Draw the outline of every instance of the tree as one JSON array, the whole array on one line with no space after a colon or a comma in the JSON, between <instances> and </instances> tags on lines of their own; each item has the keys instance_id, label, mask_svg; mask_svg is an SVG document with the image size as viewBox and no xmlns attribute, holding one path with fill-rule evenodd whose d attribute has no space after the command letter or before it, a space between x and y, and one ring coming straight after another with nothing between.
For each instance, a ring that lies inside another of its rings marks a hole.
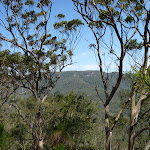
<instances>
[{"instance_id":1,"label":"tree","mask_svg":"<svg viewBox=\"0 0 150 150\"><path fill-rule=\"evenodd\" d=\"M3 124L0 124L0 147L2 150L10 144L8 144L10 139L11 138L9 134L5 131L4 126Z\"/></svg>"},{"instance_id":2,"label":"tree","mask_svg":"<svg viewBox=\"0 0 150 150\"><path fill-rule=\"evenodd\" d=\"M74 92L70 92L67 96L59 94L58 92L53 99L49 101L54 101L54 105L56 104L59 113L56 112L56 113L53 120L52 121L53 123L48 122L47 135L47 144L49 145L53 145L52 149L53 148L60 145L61 144L63 144L71 149L82 149L86 148L86 145L89 149L93 146L90 142L90 139L88 140L87 136L90 135L90 131L93 130L94 124L97 120L96 115L96 106L95 102L91 99L87 98L84 94L75 94ZM47 113L48 116L51 116L50 113ZM54 144L49 144L52 142ZM51 102L48 103L51 105ZM54 110L53 113L55 112Z\"/></svg>"},{"instance_id":3,"label":"tree","mask_svg":"<svg viewBox=\"0 0 150 150\"><path fill-rule=\"evenodd\" d=\"M140 69L140 71L136 72L133 77L134 77L134 80L133 80L136 85L132 86L135 87L135 91L133 91L134 95L133 94L131 104L130 121L129 139L129 150L134 150L135 145L135 141L138 136L143 132L147 130L150 130L148 120L147 121L148 124L144 123L146 124L142 125L144 118L149 111L149 109L144 106L143 107L145 109L144 113L140 114L141 113L142 109L142 106L145 102L145 100L148 106L149 104L149 100L150 96L149 91L150 91L149 86L145 83L148 82L144 79L149 79L149 68L145 70L143 69L146 68L147 64L145 65L143 65ZM136 129L138 124L140 125L142 129L139 129L141 131L137 131ZM142 121L142 122L139 121L143 120ZM140 115L140 118L139 116Z\"/></svg>"},{"instance_id":4,"label":"tree","mask_svg":"<svg viewBox=\"0 0 150 150\"><path fill-rule=\"evenodd\" d=\"M138 27L136 28L138 32L139 36L141 36L141 39L143 47L144 52L142 60L144 60L140 63L140 65L138 61L135 61L135 68L134 68L136 76L132 77L131 77L134 83L132 86L131 93L129 97L127 102L131 101L130 123L129 136L129 150L134 150L134 147L135 139L138 135L139 133L150 129L150 128L147 128L147 127L143 129L136 134L134 132L136 122L137 124L138 117L140 113L143 102L148 100L150 96L149 91L149 87L147 83L147 81L149 78L149 68L148 63L149 55L150 31L149 33L150 15L150 10L146 8L146 1L139 1L141 2L136 1L136 7L142 12L144 12L140 15L135 15L139 13L138 12L137 10L136 14L134 12L134 17L137 21L138 19L140 24L141 23L144 25L140 27L144 30L142 30ZM129 50L133 50L133 49L137 51L138 48L137 48L136 44L133 44L133 40L131 40L128 45L127 48L130 47L134 47L129 49Z\"/></svg>"},{"instance_id":5,"label":"tree","mask_svg":"<svg viewBox=\"0 0 150 150\"><path fill-rule=\"evenodd\" d=\"M44 141L43 135L44 125L41 103L44 103L49 93L54 87L60 77L61 71L68 65L72 64L71 58L73 54L73 45L76 39L75 33L79 30L76 29L83 24L80 20L76 19L69 21L64 21L64 14L58 14L57 19L58 17L59 22L55 22L53 26L55 30L59 31L59 36L54 32L50 33L50 21L52 6L53 2L49 0L38 1L28 0L24 1L20 0L1 0L0 3L2 9L0 21L0 30L1 28L0 36L1 44L7 43L9 48L7 49L3 44L2 46L3 50L0 53L0 74L1 78L0 82L3 92L6 88L8 92L5 92L8 95L3 100L2 105L7 102L9 96L20 87L25 89L33 95L38 104L38 108L37 122L32 122L34 123L29 125L33 133L34 149L43 149ZM22 119L25 117L20 114ZM12 105L13 107L18 108L16 106ZM12 91L7 89L13 89Z\"/></svg>"},{"instance_id":6,"label":"tree","mask_svg":"<svg viewBox=\"0 0 150 150\"><path fill-rule=\"evenodd\" d=\"M140 0L132 1L121 0L116 1L106 0L72 0L77 11L82 17L92 31L95 39L96 40L96 44L91 43L89 46L95 49L97 53L97 57L99 61L98 63L103 84L103 87L105 95L105 100L101 99L104 105L105 111L105 123L106 145L106 150L111 150L111 138L113 130L121 115L125 107L130 101L134 102L133 98L139 86L140 82L136 81L131 90L130 95L128 99L124 104L121 109L114 121L111 127L109 117L110 110L109 109L110 103L113 99L120 85L123 75L124 65L126 58L125 56L131 52L128 52L134 49L139 50L144 46L144 59L141 65L141 69L144 74L147 66L148 57L148 53L149 41L148 42L149 30L148 26L149 24L149 11L146 7L146 1L138 1ZM110 78L108 76L104 76L104 70L109 71L112 64L116 66L116 71L118 72L117 79L110 91L108 90ZM106 58L104 57L111 58L111 62L106 64L104 64ZM130 129L130 138L133 130L132 126L133 126L132 121L130 128L132 131ZM140 42L135 38L140 35L141 37ZM129 146L130 148L133 143L130 139ZM140 28L144 29L144 34L142 34ZM142 23L144 23L144 27L140 27ZM147 95L143 97L141 93L142 99L147 97ZM108 35L111 38L108 41Z\"/></svg>"},{"instance_id":7,"label":"tree","mask_svg":"<svg viewBox=\"0 0 150 150\"><path fill-rule=\"evenodd\" d=\"M96 104L93 100L88 98L83 94L76 94L73 92L71 92L67 95L61 95L60 93L56 93L54 96L49 96L46 101L46 102L42 104L43 112L43 116L45 119L44 125L45 125L44 131L44 135L45 149L56 149L62 147L70 149L91 149L95 146L90 142L91 138L90 132L94 130L94 125L97 121L96 110ZM11 139L8 144L10 150L13 149L32 149L32 133L26 123L20 119L20 116L14 107L4 106L7 107L7 111L4 113L2 123L8 122L5 127L11 136ZM17 105L25 116L28 123L34 120L38 112L37 108L37 104L35 100L31 100L31 97L22 98L18 97L15 97L10 99L8 103L13 105ZM4 135L1 141L6 141ZM10 113L7 112L10 111Z\"/></svg>"}]
</instances>

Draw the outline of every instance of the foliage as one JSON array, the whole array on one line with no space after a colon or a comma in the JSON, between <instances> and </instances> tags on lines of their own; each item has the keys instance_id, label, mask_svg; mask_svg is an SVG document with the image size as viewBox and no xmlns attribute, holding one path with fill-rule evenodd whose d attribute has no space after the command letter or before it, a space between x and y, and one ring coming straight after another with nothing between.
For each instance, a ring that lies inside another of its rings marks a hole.
<instances>
[{"instance_id":1,"label":"foliage","mask_svg":"<svg viewBox=\"0 0 150 150\"><path fill-rule=\"evenodd\" d=\"M50 148L51 146L55 148L65 148L69 147L81 149L86 149L99 150L99 148L104 149L104 131L102 119L103 117L102 112L98 112L100 106L98 104L95 108L93 100L88 98L82 94L76 94L72 92L67 95L63 95L58 92L55 92L55 96L49 95L48 99L44 105L43 104L44 117L46 121L46 127L44 131L46 140L45 143L45 148ZM4 116L4 120L7 119L8 124L5 128L9 128L10 124L14 124L11 129L11 133L16 133L13 131L17 131L17 134L12 134L12 140L9 142L11 145L14 140L21 144L22 142L26 143L26 148L31 147L31 140L30 145L26 139L31 139L31 131L28 126L26 126L17 114L17 112L11 106L10 114L9 116ZM127 138L128 132L129 112L126 110L119 120L117 127L114 131L114 136L112 140L113 148L114 150L120 147L120 149L126 148L128 140ZM23 99L19 97L14 95L14 97L11 97L9 103L16 103L26 117L29 124L30 120L35 120L37 113L38 113L36 101L30 97L27 98L25 94ZM60 85L62 79L65 85L67 85L67 79L72 78L76 75L82 80L79 81L86 81L86 87L90 81L90 85L94 88L96 75L96 71L90 71L86 72L63 72L60 80L60 84L58 81L58 88ZM129 79L126 78L123 80L122 87L116 97L116 101L113 105L112 112L114 112L110 114L110 120L112 124L119 105L121 105L127 99L129 92ZM143 132L145 133L140 135L136 142L136 145L142 148L147 140L148 132ZM141 127L147 125L147 121L149 113L140 121L136 131L138 132ZM142 108L141 114L148 110L148 105L147 101ZM92 109L90 113L90 118L86 119L88 109ZM81 89L79 89L77 93L80 93L84 87L81 83L80 85ZM19 148L19 146L16 142L13 146ZM66 86L66 93L71 88ZM76 90L76 80L74 80L74 84L70 86L74 85ZM87 92L88 94L92 91L88 88ZM62 94L63 85L60 90ZM92 76L86 76L90 74ZM93 99L97 101L99 100ZM28 133L30 130L30 134ZM145 140L143 136L145 136Z\"/></svg>"},{"instance_id":2,"label":"foliage","mask_svg":"<svg viewBox=\"0 0 150 150\"><path fill-rule=\"evenodd\" d=\"M130 40L125 46L128 51L135 49L136 50L141 50L143 46L143 43L142 42L140 43L137 42L137 39L132 39L134 40Z\"/></svg>"},{"instance_id":3,"label":"foliage","mask_svg":"<svg viewBox=\"0 0 150 150\"><path fill-rule=\"evenodd\" d=\"M80 95L73 93L75 92L71 92L66 96L62 95L58 93L56 95L54 98L54 101L59 109L59 113L57 117L57 119L53 120L48 123L48 127L47 132L50 139L50 140L48 143L52 142L51 136L55 137L54 138L54 139L60 137L65 139L60 139L60 141L64 142L64 144L73 145L75 144L76 146L83 142L84 144L85 139L82 138L83 135L88 135L88 131L93 128L92 127L96 116L94 118L95 112L95 107L93 101L87 98L83 95L82 94Z\"/></svg>"},{"instance_id":4,"label":"foliage","mask_svg":"<svg viewBox=\"0 0 150 150\"><path fill-rule=\"evenodd\" d=\"M2 150L7 147L9 146L9 144L11 137L9 134L10 133L6 133L8 132L4 129L4 125L0 123L0 149L2 149Z\"/></svg>"},{"instance_id":5,"label":"foliage","mask_svg":"<svg viewBox=\"0 0 150 150\"><path fill-rule=\"evenodd\" d=\"M24 0L26 1L20 0L5 0L0 2L1 7L3 7L5 13L4 18L1 15L1 20L0 29L7 32L2 32L0 35L2 45L4 41L8 44L9 50L4 48L0 52L0 76L14 79L9 83L16 88L21 87L25 88L31 92L36 99L41 99L48 94L51 89L53 88L60 76L60 73L57 77L53 75L57 72L61 72L63 68L72 63L73 47L71 44L72 43L77 32L79 27L84 24L79 20L75 20L75 19L67 21L65 19L65 15L61 14L57 14L58 22L54 22L54 31L50 32L51 25L50 18L53 2L49 0L40 1ZM40 85L41 79L44 79L45 83ZM18 49L13 51L12 47ZM57 31L61 32L57 35ZM64 23L64 26L60 25ZM9 33L6 35L5 33Z\"/></svg>"},{"instance_id":6,"label":"foliage","mask_svg":"<svg viewBox=\"0 0 150 150\"><path fill-rule=\"evenodd\" d=\"M1 0L0 4L5 13L1 12L0 25L0 30L4 30L0 34L0 39L2 44L5 42L8 44L9 50L2 45L2 50L0 53L0 76L2 80L0 80L0 86L3 91L0 95L7 95L5 96L1 96L3 101L1 102L1 106L6 103L9 97L20 87L27 90L31 94L38 105L35 105L37 110L35 116L35 118L29 117L31 120L26 122L32 131L32 139L34 142L34 149L43 149L44 142L41 143L40 139L44 139L43 131L45 127L44 126L44 122L41 123L43 114L42 109L42 103L44 103L49 93L54 87L60 77L61 71L68 65L72 65L73 45L77 38L76 34L79 30L77 29L84 24L79 20L75 20L75 19L67 21L65 19L65 15L61 14L58 14L58 22L54 24L54 30L52 31L50 22L51 16L51 11L53 3L52 1L48 0L35 1L31 0ZM65 26L59 26L55 27L56 24L61 24L62 21L65 22ZM19 126L15 126L14 133L18 131ZM17 109L20 113L20 107L13 105ZM23 136L24 133L18 132L19 134ZM21 119L25 117L20 114ZM23 141L23 139L18 139L18 141ZM59 31L59 35L57 35L57 31ZM56 77L56 72L58 72Z\"/></svg>"},{"instance_id":7,"label":"foliage","mask_svg":"<svg viewBox=\"0 0 150 150\"><path fill-rule=\"evenodd\" d=\"M102 81L103 85L103 89L105 96L104 98L99 95L99 100L103 101L105 112L105 122L106 144L106 150L110 150L113 145L111 145L111 139L113 135L113 130L127 104L132 100L131 112L131 116L129 138L129 150L134 149L134 133L133 128L135 116L137 118L140 111L142 101L144 100L143 97L147 96L147 91L143 88L145 88L145 84L141 83L140 81L136 80L132 87L128 98L120 109L116 118L114 118L114 124L111 125L111 121L109 117L111 116L111 108L110 110L111 103L114 99L120 86L121 88L121 82L123 78L124 65L126 55L129 54L129 55L135 64L137 57L133 58L132 50L136 53L138 49L144 51L144 54L142 53L144 59L139 65L141 69L138 73L142 72L144 75L146 66L147 68L149 49L149 40L149 32L150 12L146 5L147 1L135 0L127 1L129 0L120 0L116 1L110 0L77 0L72 0L77 11L82 17L85 21L93 33L95 39L95 43L90 43L90 48L93 48L96 52L96 54L100 70L100 74ZM109 77L105 77L104 74L105 70L108 72L112 70L111 65L114 66L118 73L116 82L110 91L107 89L111 86ZM140 98L136 105L134 99L139 93ZM138 90L139 86L142 90L140 91Z\"/></svg>"},{"instance_id":8,"label":"foliage","mask_svg":"<svg viewBox=\"0 0 150 150\"><path fill-rule=\"evenodd\" d=\"M81 145L85 147L85 141L88 140L90 141L90 132L92 131L97 119L96 112L96 107L95 102L91 99L87 98L84 94L75 94L74 92L70 92L67 96L59 94L61 93L56 93L54 97L49 97L46 102L42 105L43 111L43 117L45 121L45 127L44 131L45 139L45 148L50 149L50 148L55 149L63 149L68 150L66 149L76 148L80 149ZM38 112L37 107L38 103L30 98L19 98L12 97L12 100L10 97L9 103L15 105L21 110L21 114L25 115L25 120L22 120L19 115L17 110L13 107L7 108L9 112L3 116L3 121L7 120L7 124L6 128L10 128L9 131L12 138L9 142L10 149L21 148L19 147L24 146L28 149L32 148L33 144L32 137L32 131L28 124L32 121L36 123L36 120ZM2 140L5 140L4 136Z\"/></svg>"}]
</instances>

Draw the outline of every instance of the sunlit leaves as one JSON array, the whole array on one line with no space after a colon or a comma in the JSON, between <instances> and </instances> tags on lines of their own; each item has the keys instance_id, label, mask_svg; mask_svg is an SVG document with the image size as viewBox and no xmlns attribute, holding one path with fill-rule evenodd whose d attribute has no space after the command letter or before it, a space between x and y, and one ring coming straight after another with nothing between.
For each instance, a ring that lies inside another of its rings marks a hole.
<instances>
[{"instance_id":1,"label":"sunlit leaves","mask_svg":"<svg viewBox=\"0 0 150 150\"><path fill-rule=\"evenodd\" d=\"M50 64L52 65L56 65L58 58L59 57L55 54L52 54L50 57Z\"/></svg>"},{"instance_id":2,"label":"sunlit leaves","mask_svg":"<svg viewBox=\"0 0 150 150\"><path fill-rule=\"evenodd\" d=\"M9 140L11 139L10 135L5 131L4 127L0 122L0 147L1 149L5 149L9 144Z\"/></svg>"},{"instance_id":3,"label":"sunlit leaves","mask_svg":"<svg viewBox=\"0 0 150 150\"><path fill-rule=\"evenodd\" d=\"M28 42L29 46L33 46L34 44L34 40L32 40Z\"/></svg>"},{"instance_id":4,"label":"sunlit leaves","mask_svg":"<svg viewBox=\"0 0 150 150\"><path fill-rule=\"evenodd\" d=\"M137 14L139 17L142 16L143 13L142 12L138 12Z\"/></svg>"},{"instance_id":5,"label":"sunlit leaves","mask_svg":"<svg viewBox=\"0 0 150 150\"><path fill-rule=\"evenodd\" d=\"M19 52L17 53L15 53L11 54L9 50L4 50L6 51L1 51L0 54L0 64L9 66L10 67L15 64L21 63L20 62L22 58L21 57L21 56Z\"/></svg>"},{"instance_id":6,"label":"sunlit leaves","mask_svg":"<svg viewBox=\"0 0 150 150\"><path fill-rule=\"evenodd\" d=\"M102 26L104 26L102 22L98 22L94 23L95 22L89 22L88 24L89 28L91 26L95 26L97 29L102 28L104 27Z\"/></svg>"},{"instance_id":7,"label":"sunlit leaves","mask_svg":"<svg viewBox=\"0 0 150 150\"><path fill-rule=\"evenodd\" d=\"M32 0L26 0L25 5L34 5L34 1Z\"/></svg>"},{"instance_id":8,"label":"sunlit leaves","mask_svg":"<svg viewBox=\"0 0 150 150\"><path fill-rule=\"evenodd\" d=\"M143 89L143 85L145 87L146 91L146 92L150 92L150 67L149 65L144 73L143 71L136 69L138 68L133 67L133 72L131 77L133 81L134 82L138 80L139 82L140 80L140 84L141 83L139 87L141 88L139 89Z\"/></svg>"},{"instance_id":9,"label":"sunlit leaves","mask_svg":"<svg viewBox=\"0 0 150 150\"><path fill-rule=\"evenodd\" d=\"M95 2L96 4L105 5L105 0L95 0ZM107 3L109 4L113 3L113 0L108 0ZM92 1L89 1L89 3L92 3Z\"/></svg>"},{"instance_id":10,"label":"sunlit leaves","mask_svg":"<svg viewBox=\"0 0 150 150\"><path fill-rule=\"evenodd\" d=\"M140 3L143 4L144 2L144 0L140 0Z\"/></svg>"},{"instance_id":11,"label":"sunlit leaves","mask_svg":"<svg viewBox=\"0 0 150 150\"><path fill-rule=\"evenodd\" d=\"M67 52L69 56L73 56L73 52L70 50L67 51Z\"/></svg>"},{"instance_id":12,"label":"sunlit leaves","mask_svg":"<svg viewBox=\"0 0 150 150\"><path fill-rule=\"evenodd\" d=\"M61 22L57 22L53 25L55 29L58 29L65 26L67 23L67 21L63 21Z\"/></svg>"},{"instance_id":13,"label":"sunlit leaves","mask_svg":"<svg viewBox=\"0 0 150 150\"><path fill-rule=\"evenodd\" d=\"M96 45L94 44L90 44L89 46L90 50L92 48L96 48Z\"/></svg>"},{"instance_id":14,"label":"sunlit leaves","mask_svg":"<svg viewBox=\"0 0 150 150\"><path fill-rule=\"evenodd\" d=\"M49 0L40 0L38 4L37 3L37 7L42 8L40 7L47 6L52 2Z\"/></svg>"},{"instance_id":15,"label":"sunlit leaves","mask_svg":"<svg viewBox=\"0 0 150 150\"><path fill-rule=\"evenodd\" d=\"M62 55L61 60L63 62L67 60L67 55Z\"/></svg>"},{"instance_id":16,"label":"sunlit leaves","mask_svg":"<svg viewBox=\"0 0 150 150\"><path fill-rule=\"evenodd\" d=\"M141 83L145 84L146 85L146 89L150 92L150 65L146 70L146 72L145 73L141 72L139 72L135 70L136 71L136 75L135 73L137 79L141 81Z\"/></svg>"},{"instance_id":17,"label":"sunlit leaves","mask_svg":"<svg viewBox=\"0 0 150 150\"><path fill-rule=\"evenodd\" d=\"M71 30L69 31L73 30L77 30L75 29L81 25L84 25L81 20L77 19L73 19L73 20L66 22L68 21L64 21L58 22L53 25L55 29L65 28L64 29L64 31Z\"/></svg>"},{"instance_id":18,"label":"sunlit leaves","mask_svg":"<svg viewBox=\"0 0 150 150\"><path fill-rule=\"evenodd\" d=\"M65 15L63 14L59 14L56 16L60 19L65 17Z\"/></svg>"},{"instance_id":19,"label":"sunlit leaves","mask_svg":"<svg viewBox=\"0 0 150 150\"><path fill-rule=\"evenodd\" d=\"M143 10L143 6L139 4L136 4L135 10L138 11L142 11Z\"/></svg>"},{"instance_id":20,"label":"sunlit leaves","mask_svg":"<svg viewBox=\"0 0 150 150\"><path fill-rule=\"evenodd\" d=\"M82 23L82 21L78 19L74 19L70 21L66 24L66 29L72 30L76 30L77 27L81 25L84 25L84 23Z\"/></svg>"},{"instance_id":21,"label":"sunlit leaves","mask_svg":"<svg viewBox=\"0 0 150 150\"><path fill-rule=\"evenodd\" d=\"M22 18L25 19L27 19L27 17L35 17L36 15L34 10L32 10L32 11L24 13L23 15L22 13Z\"/></svg>"},{"instance_id":22,"label":"sunlit leaves","mask_svg":"<svg viewBox=\"0 0 150 150\"><path fill-rule=\"evenodd\" d=\"M33 38L33 36L29 35L27 36L27 40L32 40Z\"/></svg>"},{"instance_id":23,"label":"sunlit leaves","mask_svg":"<svg viewBox=\"0 0 150 150\"><path fill-rule=\"evenodd\" d=\"M128 51L132 50L136 50L136 49L140 50L143 46L143 43L142 42L140 43L137 42L137 39L132 39L134 40L130 40L128 43L128 44L125 45L125 47Z\"/></svg>"},{"instance_id":24,"label":"sunlit leaves","mask_svg":"<svg viewBox=\"0 0 150 150\"><path fill-rule=\"evenodd\" d=\"M125 22L130 23L133 21L133 17L129 16L127 16L125 20Z\"/></svg>"},{"instance_id":25,"label":"sunlit leaves","mask_svg":"<svg viewBox=\"0 0 150 150\"><path fill-rule=\"evenodd\" d=\"M41 12L37 12L36 16L37 14L37 16L41 16L45 14L47 12L43 10L39 11Z\"/></svg>"}]
</instances>

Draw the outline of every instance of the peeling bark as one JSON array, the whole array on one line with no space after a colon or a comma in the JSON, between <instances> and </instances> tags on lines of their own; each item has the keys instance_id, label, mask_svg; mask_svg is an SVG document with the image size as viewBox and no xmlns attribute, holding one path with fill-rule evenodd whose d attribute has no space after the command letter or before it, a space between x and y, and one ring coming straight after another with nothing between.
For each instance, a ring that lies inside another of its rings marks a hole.
<instances>
[{"instance_id":1,"label":"peeling bark","mask_svg":"<svg viewBox=\"0 0 150 150\"><path fill-rule=\"evenodd\" d=\"M149 150L150 148L150 139L146 144L144 150Z\"/></svg>"},{"instance_id":2,"label":"peeling bark","mask_svg":"<svg viewBox=\"0 0 150 150\"><path fill-rule=\"evenodd\" d=\"M110 142L110 134L109 121L109 106L108 104L105 108L105 126L106 140L106 150L110 150L111 149L110 144L111 140Z\"/></svg>"}]
</instances>

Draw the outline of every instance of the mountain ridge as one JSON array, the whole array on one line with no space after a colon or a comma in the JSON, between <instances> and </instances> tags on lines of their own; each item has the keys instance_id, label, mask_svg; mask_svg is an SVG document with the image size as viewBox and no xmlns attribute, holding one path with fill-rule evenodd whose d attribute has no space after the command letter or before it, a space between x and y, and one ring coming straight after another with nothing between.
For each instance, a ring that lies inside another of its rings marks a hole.
<instances>
[{"instance_id":1,"label":"mountain ridge","mask_svg":"<svg viewBox=\"0 0 150 150\"><path fill-rule=\"evenodd\" d=\"M100 73L99 71L64 71L63 73L62 71L60 78L57 83L55 88L51 91L51 94L54 94L58 92L61 94L67 94L71 91L75 91L74 92L79 94L83 93L88 96L86 97L93 98L93 100L100 102L100 104L103 108L103 105L100 100L97 94L96 89L96 85L99 92L100 97L105 100L105 98L103 86L101 78ZM130 83L128 78L124 75L119 88L117 91L117 93L115 94L111 103L112 106L114 111L118 111L117 106L121 104L120 103L119 92L123 89L127 90L128 89L130 88ZM117 79L117 72L114 72L110 73L104 73L105 78L108 78L108 92L110 92L112 88L115 84Z\"/></svg>"}]
</instances>

